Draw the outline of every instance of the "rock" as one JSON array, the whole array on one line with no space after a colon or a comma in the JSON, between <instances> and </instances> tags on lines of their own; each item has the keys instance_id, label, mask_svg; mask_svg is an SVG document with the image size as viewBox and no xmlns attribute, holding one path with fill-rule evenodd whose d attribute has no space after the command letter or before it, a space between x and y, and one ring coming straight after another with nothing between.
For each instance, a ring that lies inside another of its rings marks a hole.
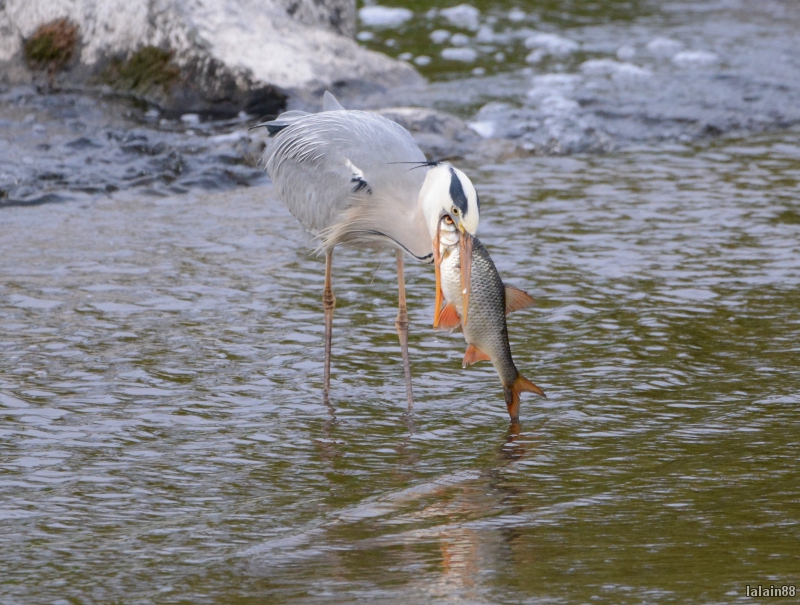
<instances>
[{"instance_id":1,"label":"rock","mask_svg":"<svg viewBox=\"0 0 800 605\"><path fill-rule=\"evenodd\" d=\"M374 110L378 114L396 122L408 130L427 157L432 160L454 160L469 157L477 154L482 141L481 137L462 120L452 115L432 109L417 107L393 107Z\"/></svg>"},{"instance_id":2,"label":"rock","mask_svg":"<svg viewBox=\"0 0 800 605\"><path fill-rule=\"evenodd\" d=\"M353 39L356 15L354 0L154 0L145 3L125 0L0 0L0 84L29 84L66 89L100 85L106 91L131 96L158 107L168 116L189 113L230 117L242 110L260 115L277 113L287 105L315 108L324 89L329 89L343 97L382 91L396 86L420 84L423 80L411 65L362 48Z\"/></svg>"},{"instance_id":3,"label":"rock","mask_svg":"<svg viewBox=\"0 0 800 605\"><path fill-rule=\"evenodd\" d=\"M51 73L56 73L69 64L75 54L77 43L78 26L66 18L63 18L40 26L24 44L24 55L31 69L45 69Z\"/></svg>"}]
</instances>

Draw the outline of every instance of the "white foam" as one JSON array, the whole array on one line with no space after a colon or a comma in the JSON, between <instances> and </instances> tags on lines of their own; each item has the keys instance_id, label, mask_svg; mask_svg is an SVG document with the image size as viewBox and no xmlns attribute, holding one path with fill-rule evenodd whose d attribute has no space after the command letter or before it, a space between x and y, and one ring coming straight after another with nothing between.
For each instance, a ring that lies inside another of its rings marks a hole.
<instances>
[{"instance_id":1,"label":"white foam","mask_svg":"<svg viewBox=\"0 0 800 605\"><path fill-rule=\"evenodd\" d=\"M584 62L580 67L582 72L589 75L610 75L617 72L622 63L611 59L592 59Z\"/></svg>"},{"instance_id":2,"label":"white foam","mask_svg":"<svg viewBox=\"0 0 800 605\"><path fill-rule=\"evenodd\" d=\"M569 39L556 34L546 33L536 33L527 37L524 43L526 48L543 50L550 54L559 55L566 55L579 49L579 44Z\"/></svg>"},{"instance_id":3,"label":"white foam","mask_svg":"<svg viewBox=\"0 0 800 605\"><path fill-rule=\"evenodd\" d=\"M523 21L527 18L527 14L519 8L515 7L509 11L508 15L508 19L513 22L518 22Z\"/></svg>"},{"instance_id":4,"label":"white foam","mask_svg":"<svg viewBox=\"0 0 800 605\"><path fill-rule=\"evenodd\" d=\"M425 55L421 55L416 57L413 61L416 65L423 66L429 65L432 61L431 57Z\"/></svg>"},{"instance_id":5,"label":"white foam","mask_svg":"<svg viewBox=\"0 0 800 605\"><path fill-rule=\"evenodd\" d=\"M620 60L625 61L630 61L636 55L636 51L634 47L630 45L623 45L616 51L616 55Z\"/></svg>"},{"instance_id":6,"label":"white foam","mask_svg":"<svg viewBox=\"0 0 800 605\"><path fill-rule=\"evenodd\" d=\"M706 51L681 51L672 58L673 63L681 67L698 67L714 65L720 62L719 56L714 53Z\"/></svg>"},{"instance_id":7,"label":"white foam","mask_svg":"<svg viewBox=\"0 0 800 605\"><path fill-rule=\"evenodd\" d=\"M567 114L574 114L579 108L579 104L568 96L581 80L580 76L572 74L543 74L534 77L532 81L534 85L527 93L528 100L537 106L540 112L548 116L563 116Z\"/></svg>"},{"instance_id":8,"label":"white foam","mask_svg":"<svg viewBox=\"0 0 800 605\"><path fill-rule=\"evenodd\" d=\"M389 28L401 25L413 17L413 12L405 8L400 8L377 6L365 6L358 11L359 18L364 25L374 27L384 27Z\"/></svg>"},{"instance_id":9,"label":"white foam","mask_svg":"<svg viewBox=\"0 0 800 605\"><path fill-rule=\"evenodd\" d=\"M648 51L654 56L666 58L670 58L679 52L683 48L683 44L679 41L667 38L660 37L648 42L647 47Z\"/></svg>"},{"instance_id":10,"label":"white foam","mask_svg":"<svg viewBox=\"0 0 800 605\"><path fill-rule=\"evenodd\" d=\"M479 21L480 11L476 8L467 4L462 4L457 6L440 10L439 14L454 25L468 29L475 30L479 29Z\"/></svg>"},{"instance_id":11,"label":"white foam","mask_svg":"<svg viewBox=\"0 0 800 605\"><path fill-rule=\"evenodd\" d=\"M248 131L244 130L239 131L234 131L230 133L217 135L209 137L208 141L218 144L231 143L235 143L242 139L246 139L249 135Z\"/></svg>"},{"instance_id":12,"label":"white foam","mask_svg":"<svg viewBox=\"0 0 800 605\"><path fill-rule=\"evenodd\" d=\"M533 64L540 62L548 53L542 49L537 49L528 54L525 58L526 63Z\"/></svg>"},{"instance_id":13,"label":"white foam","mask_svg":"<svg viewBox=\"0 0 800 605\"><path fill-rule=\"evenodd\" d=\"M442 58L449 60L458 61L467 63L474 62L477 58L478 54L475 49L462 47L460 48L446 48L441 53Z\"/></svg>"},{"instance_id":14,"label":"white foam","mask_svg":"<svg viewBox=\"0 0 800 605\"><path fill-rule=\"evenodd\" d=\"M581 80L580 76L573 74L543 74L532 77L532 79L535 89L543 89L547 88L562 91L572 90Z\"/></svg>"},{"instance_id":15,"label":"white foam","mask_svg":"<svg viewBox=\"0 0 800 605\"><path fill-rule=\"evenodd\" d=\"M637 66L631 63L623 63L609 59L593 59L585 62L580 67L582 72L588 75L599 75L612 76L616 78L633 78L648 77L652 75L650 70Z\"/></svg>"},{"instance_id":16,"label":"white foam","mask_svg":"<svg viewBox=\"0 0 800 605\"><path fill-rule=\"evenodd\" d=\"M561 116L574 113L581 107L577 101L570 99L559 93L552 93L541 99L538 104L538 109L543 113L550 116Z\"/></svg>"},{"instance_id":17,"label":"white foam","mask_svg":"<svg viewBox=\"0 0 800 605\"><path fill-rule=\"evenodd\" d=\"M469 37L462 33L458 33L453 35L450 39L450 44L457 47L462 47L467 45L470 41Z\"/></svg>"},{"instance_id":18,"label":"white foam","mask_svg":"<svg viewBox=\"0 0 800 605\"><path fill-rule=\"evenodd\" d=\"M498 39L492 27L488 25L482 25L479 29L475 36L475 38L478 42L489 43L495 42Z\"/></svg>"},{"instance_id":19,"label":"white foam","mask_svg":"<svg viewBox=\"0 0 800 605\"><path fill-rule=\"evenodd\" d=\"M452 34L448 31L443 29L439 29L432 32L428 37L436 44L442 44L450 39Z\"/></svg>"},{"instance_id":20,"label":"white foam","mask_svg":"<svg viewBox=\"0 0 800 605\"><path fill-rule=\"evenodd\" d=\"M647 78L653 75L649 69L638 66L631 63L621 63L616 73L612 75L615 79L632 78Z\"/></svg>"}]
</instances>

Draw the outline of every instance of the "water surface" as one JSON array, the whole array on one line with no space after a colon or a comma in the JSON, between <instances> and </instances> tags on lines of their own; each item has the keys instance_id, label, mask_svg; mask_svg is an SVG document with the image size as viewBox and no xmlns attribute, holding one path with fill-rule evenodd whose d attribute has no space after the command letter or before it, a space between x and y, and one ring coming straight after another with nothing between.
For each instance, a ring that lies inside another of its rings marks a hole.
<instances>
[{"instance_id":1,"label":"water surface","mask_svg":"<svg viewBox=\"0 0 800 605\"><path fill-rule=\"evenodd\" d=\"M299 228L267 186L153 198L130 192L64 204L3 209L0 301L0 593L3 603L350 603L733 603L745 600L746 585L798 584L798 458L800 315L800 212L795 195L800 174L799 132L793 130L707 144L636 149L611 155L524 159L470 169L483 200L482 238L507 281L532 293L536 308L511 316L508 328L520 370L546 390L548 399L524 397L519 428L509 426L498 378L488 363L461 370L462 337L432 332L432 270L411 265L408 275L415 409L406 416L402 368L393 325L395 310L393 259L343 251L334 258L336 300L332 404L322 403L322 261L310 255Z\"/></svg>"}]
</instances>

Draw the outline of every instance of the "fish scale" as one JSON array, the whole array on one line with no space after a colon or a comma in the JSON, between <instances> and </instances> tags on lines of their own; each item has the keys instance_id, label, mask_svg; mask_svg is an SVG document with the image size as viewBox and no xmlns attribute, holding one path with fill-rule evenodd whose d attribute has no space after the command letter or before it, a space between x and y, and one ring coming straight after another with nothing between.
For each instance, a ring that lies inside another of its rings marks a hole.
<instances>
[{"instance_id":1,"label":"fish scale","mask_svg":"<svg viewBox=\"0 0 800 605\"><path fill-rule=\"evenodd\" d=\"M478 239L474 237L473 246L467 326L461 324L461 329L467 343L487 356L497 371L502 384L510 416L514 420L518 419L519 395L522 391L536 392L544 397L544 392L521 375L516 368L511 354L506 319L507 306L505 286L488 252ZM441 244L441 285L445 300L454 307L459 319L464 316L459 245ZM464 359L464 367L471 363L469 347ZM478 355L474 360L486 359Z\"/></svg>"},{"instance_id":2,"label":"fish scale","mask_svg":"<svg viewBox=\"0 0 800 605\"><path fill-rule=\"evenodd\" d=\"M466 341L490 356L504 386L510 385L516 379L518 372L511 355L505 316L505 287L490 256L480 241L475 237L473 247L473 258L468 315L468 322L462 329ZM460 254L459 249L457 245L449 249L442 263L442 288L446 300L453 303L459 317L463 317L463 299L461 293Z\"/></svg>"}]
</instances>

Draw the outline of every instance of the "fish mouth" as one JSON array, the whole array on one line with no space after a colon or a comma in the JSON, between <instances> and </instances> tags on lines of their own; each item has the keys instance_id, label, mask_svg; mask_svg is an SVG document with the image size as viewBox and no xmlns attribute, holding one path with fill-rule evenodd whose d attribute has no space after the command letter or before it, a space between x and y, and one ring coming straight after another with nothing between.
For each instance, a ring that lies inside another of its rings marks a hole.
<instances>
[{"instance_id":1,"label":"fish mouth","mask_svg":"<svg viewBox=\"0 0 800 605\"><path fill-rule=\"evenodd\" d=\"M461 286L463 315L460 319L463 326L467 324L468 309L471 285L471 275L472 257L474 237L466 231L462 224L458 224L456 231L460 254ZM442 223L449 217L445 214L439 222L432 244L435 270L436 292L433 325L434 329L439 327L444 297L441 281L441 268L442 258L440 245L442 241L441 233L442 229Z\"/></svg>"}]
</instances>

